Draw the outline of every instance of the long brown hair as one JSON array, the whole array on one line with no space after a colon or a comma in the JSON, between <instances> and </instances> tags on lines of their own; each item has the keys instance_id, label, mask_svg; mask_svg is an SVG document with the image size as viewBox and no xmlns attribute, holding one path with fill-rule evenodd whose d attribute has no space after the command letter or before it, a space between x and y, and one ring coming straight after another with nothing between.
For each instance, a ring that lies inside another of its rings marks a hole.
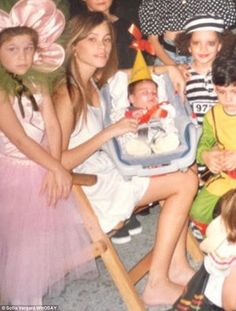
<instances>
[{"instance_id":1,"label":"long brown hair","mask_svg":"<svg viewBox=\"0 0 236 311\"><path fill-rule=\"evenodd\" d=\"M235 45L236 41L236 36L230 30L226 30L222 33L220 33L216 32L217 35L220 43L222 44L221 50L217 53L225 53L225 50L228 51L233 49ZM193 33L190 33L186 34L185 32L181 32L183 33L178 34L175 40L175 44L178 51L181 55L191 56L191 54L189 50L191 38Z\"/></svg>"},{"instance_id":2,"label":"long brown hair","mask_svg":"<svg viewBox=\"0 0 236 311\"><path fill-rule=\"evenodd\" d=\"M104 22L106 22L109 28L111 35L112 42L112 46L109 58L106 65L102 68L96 70L93 77L98 87L102 87L109 78L114 74L117 69L117 57L116 53L115 40L113 28L111 23L108 19L103 13L99 12L84 12L83 14L75 16L69 21L68 26L66 32L66 36L68 39L65 47L66 53L65 65L66 75L66 79L67 87L71 101L75 109L76 115L79 118L82 114L86 120L87 104L90 98L90 94L86 90L83 84L80 71L76 63L73 48L74 45L85 38L91 31L91 30Z\"/></svg>"},{"instance_id":3,"label":"long brown hair","mask_svg":"<svg viewBox=\"0 0 236 311\"><path fill-rule=\"evenodd\" d=\"M227 232L227 237L228 241L232 242L236 242L236 189L232 189L222 196L218 202L219 206L221 210L221 216L224 222Z\"/></svg>"}]
</instances>

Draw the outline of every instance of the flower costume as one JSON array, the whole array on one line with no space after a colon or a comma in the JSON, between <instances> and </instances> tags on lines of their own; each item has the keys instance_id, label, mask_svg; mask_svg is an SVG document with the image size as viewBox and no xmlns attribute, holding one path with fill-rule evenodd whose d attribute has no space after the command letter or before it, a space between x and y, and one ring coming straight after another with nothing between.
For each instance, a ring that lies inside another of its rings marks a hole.
<instances>
[{"instance_id":1,"label":"flower costume","mask_svg":"<svg viewBox=\"0 0 236 311\"><path fill-rule=\"evenodd\" d=\"M31 160L17 148L15 144L0 129L0 195L1 199L0 214L0 283L1 303L17 305L41 305L43 296L54 284L56 289L62 289L65 282L65 274L73 270L76 278L95 269L94 262L91 261L92 255L90 240L83 226L83 221L72 195L67 199L58 201L56 208L48 207L46 195L40 193L40 189L47 170ZM64 51L62 47L54 42L60 35L64 29L65 21L63 15L56 7L54 2L49 0L36 1L30 0L21 0L14 5L9 14L0 9L0 32L6 28L20 26L27 26L37 30L39 37L39 47L34 59L34 68L48 74L50 72L57 69L62 63L64 58ZM6 72L1 65L0 69L2 76L0 87L9 97L9 102L20 124L28 137L45 149L48 147L44 121L41 112L43 108L43 96L37 87L40 81L39 76L32 71L19 78ZM0 106L6 103L0 102ZM29 88L33 89L32 94Z\"/></svg>"}]
</instances>

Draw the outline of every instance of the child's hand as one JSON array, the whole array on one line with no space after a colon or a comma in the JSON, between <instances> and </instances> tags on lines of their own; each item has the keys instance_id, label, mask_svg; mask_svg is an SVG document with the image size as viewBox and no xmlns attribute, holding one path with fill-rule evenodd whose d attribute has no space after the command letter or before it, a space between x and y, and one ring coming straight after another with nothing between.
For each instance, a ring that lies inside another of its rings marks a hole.
<instances>
[{"instance_id":1,"label":"child's hand","mask_svg":"<svg viewBox=\"0 0 236 311\"><path fill-rule=\"evenodd\" d=\"M41 194L45 194L47 196L47 200L48 206L55 206L57 199L57 186L54 175L51 171L48 171L43 181L42 186L40 192Z\"/></svg>"},{"instance_id":2,"label":"child's hand","mask_svg":"<svg viewBox=\"0 0 236 311\"><path fill-rule=\"evenodd\" d=\"M112 137L116 137L124 134L128 132L131 132L136 133L138 129L138 121L134 118L130 118L124 117L115 123L106 128L110 130L108 131L112 131Z\"/></svg>"},{"instance_id":3,"label":"child's hand","mask_svg":"<svg viewBox=\"0 0 236 311\"><path fill-rule=\"evenodd\" d=\"M168 73L170 77L174 87L175 91L179 94L183 101L185 98L185 92L186 82L186 78L183 74L181 70L176 66L168 66Z\"/></svg>"},{"instance_id":4,"label":"child's hand","mask_svg":"<svg viewBox=\"0 0 236 311\"><path fill-rule=\"evenodd\" d=\"M135 118L139 123L139 119L147 112L147 109L137 108L135 109L130 109L126 111L125 112L125 117L130 118Z\"/></svg>"},{"instance_id":5,"label":"child's hand","mask_svg":"<svg viewBox=\"0 0 236 311\"><path fill-rule=\"evenodd\" d=\"M71 190L72 182L72 176L61 166L59 166L54 172L48 171L44 179L40 193L46 193L48 200L48 206L50 206L54 207L59 199L63 199L67 198Z\"/></svg>"},{"instance_id":6,"label":"child's hand","mask_svg":"<svg viewBox=\"0 0 236 311\"><path fill-rule=\"evenodd\" d=\"M191 76L190 74L188 68L189 70L189 65L187 64L178 64L178 66L177 66L180 71L182 74L186 82L190 77Z\"/></svg>"},{"instance_id":7,"label":"child's hand","mask_svg":"<svg viewBox=\"0 0 236 311\"><path fill-rule=\"evenodd\" d=\"M212 173L217 174L223 171L223 167L222 163L223 155L224 157L223 151L215 150L211 151L204 151L202 155L203 160L205 164L209 169Z\"/></svg>"},{"instance_id":8,"label":"child's hand","mask_svg":"<svg viewBox=\"0 0 236 311\"><path fill-rule=\"evenodd\" d=\"M236 169L236 151L224 151L223 154L222 162L222 166L224 171L231 171L235 169Z\"/></svg>"},{"instance_id":9,"label":"child's hand","mask_svg":"<svg viewBox=\"0 0 236 311\"><path fill-rule=\"evenodd\" d=\"M60 168L54 172L54 175L57 183L58 193L58 198L65 199L67 198L71 191L72 183L72 176L64 167L60 166Z\"/></svg>"}]
</instances>

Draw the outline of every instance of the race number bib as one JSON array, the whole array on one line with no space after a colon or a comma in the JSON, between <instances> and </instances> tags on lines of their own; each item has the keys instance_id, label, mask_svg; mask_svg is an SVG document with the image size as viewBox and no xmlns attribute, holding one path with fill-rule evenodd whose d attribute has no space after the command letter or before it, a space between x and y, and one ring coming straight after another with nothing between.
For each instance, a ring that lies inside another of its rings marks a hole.
<instances>
[{"instance_id":1,"label":"race number bib","mask_svg":"<svg viewBox=\"0 0 236 311\"><path fill-rule=\"evenodd\" d=\"M206 114L208 111L209 110L214 106L214 103L209 103L203 102L205 103L199 102L196 102L192 103L192 108L194 113L197 114Z\"/></svg>"}]
</instances>

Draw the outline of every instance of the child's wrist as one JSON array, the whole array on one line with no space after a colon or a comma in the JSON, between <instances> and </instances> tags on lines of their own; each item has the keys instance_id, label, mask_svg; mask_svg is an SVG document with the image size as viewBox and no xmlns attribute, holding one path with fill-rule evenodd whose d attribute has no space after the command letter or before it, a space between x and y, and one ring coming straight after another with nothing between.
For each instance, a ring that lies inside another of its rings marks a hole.
<instances>
[{"instance_id":1,"label":"child's wrist","mask_svg":"<svg viewBox=\"0 0 236 311\"><path fill-rule=\"evenodd\" d=\"M61 162L60 164L59 162L55 160L55 162L51 170L53 174L54 173L55 174L59 172L62 168Z\"/></svg>"},{"instance_id":2,"label":"child's wrist","mask_svg":"<svg viewBox=\"0 0 236 311\"><path fill-rule=\"evenodd\" d=\"M104 128L103 132L102 132L104 143L108 141L109 140L115 136L111 133L113 133L113 130L112 130L114 126L114 124L112 124L108 126L109 127Z\"/></svg>"}]
</instances>

